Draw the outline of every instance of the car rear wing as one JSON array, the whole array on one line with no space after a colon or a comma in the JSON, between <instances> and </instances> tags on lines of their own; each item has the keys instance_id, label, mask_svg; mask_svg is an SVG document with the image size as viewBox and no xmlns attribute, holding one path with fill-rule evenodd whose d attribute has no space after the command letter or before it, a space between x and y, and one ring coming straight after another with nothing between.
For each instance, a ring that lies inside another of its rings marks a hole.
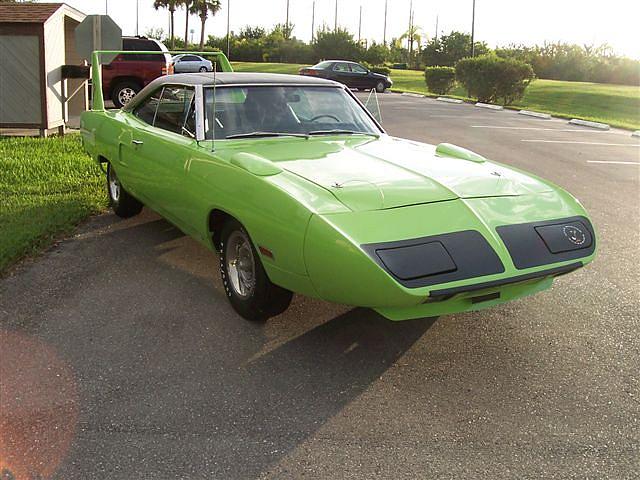
<instances>
[{"instance_id":1,"label":"car rear wing","mask_svg":"<svg viewBox=\"0 0 640 480\"><path fill-rule=\"evenodd\" d=\"M222 72L233 72L233 69L227 57L221 51L207 52L169 51L130 51L108 50L100 50L92 52L92 110L97 111L104 111L105 109L102 88L102 63L100 59L102 55L130 55L134 54L138 55L145 54L155 55L162 54L169 54L173 56L181 54L188 54L199 55L205 57L216 57L212 60L214 64L219 66L216 70Z\"/></svg>"}]
</instances>

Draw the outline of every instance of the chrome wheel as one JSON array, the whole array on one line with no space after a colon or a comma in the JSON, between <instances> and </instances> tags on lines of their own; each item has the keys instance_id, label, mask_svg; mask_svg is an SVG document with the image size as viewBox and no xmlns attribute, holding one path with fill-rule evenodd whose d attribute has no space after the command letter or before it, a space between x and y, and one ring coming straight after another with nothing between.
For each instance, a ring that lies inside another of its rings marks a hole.
<instances>
[{"instance_id":1,"label":"chrome wheel","mask_svg":"<svg viewBox=\"0 0 640 480\"><path fill-rule=\"evenodd\" d=\"M125 87L118 91L118 99L120 103L120 104L125 105L135 97L136 93L134 89L130 87Z\"/></svg>"},{"instance_id":2,"label":"chrome wheel","mask_svg":"<svg viewBox=\"0 0 640 480\"><path fill-rule=\"evenodd\" d=\"M120 198L120 186L119 181L112 167L109 170L108 183L110 195L113 201L117 203Z\"/></svg>"},{"instance_id":3,"label":"chrome wheel","mask_svg":"<svg viewBox=\"0 0 640 480\"><path fill-rule=\"evenodd\" d=\"M227 242L225 254L227 264L228 280L235 293L242 298L246 298L251 296L255 288L255 282L256 274L255 261L251 244L249 239L245 232L238 230L231 233Z\"/></svg>"}]
</instances>

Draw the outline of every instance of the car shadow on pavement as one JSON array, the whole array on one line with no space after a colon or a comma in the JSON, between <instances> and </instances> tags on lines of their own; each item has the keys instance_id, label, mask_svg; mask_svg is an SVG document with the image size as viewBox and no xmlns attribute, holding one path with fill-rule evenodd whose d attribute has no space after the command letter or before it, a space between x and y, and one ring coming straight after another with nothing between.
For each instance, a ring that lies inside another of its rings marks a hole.
<instances>
[{"instance_id":1,"label":"car shadow on pavement","mask_svg":"<svg viewBox=\"0 0 640 480\"><path fill-rule=\"evenodd\" d=\"M396 323L390 322L369 309L354 309L328 321L234 371L227 372L218 380L223 384L230 383L239 387L231 395L216 388L216 381L207 387L208 398L217 397L217 403L233 405L215 427L229 440L233 439L233 446L215 454L215 461L230 478L256 478L273 464L297 447L375 382L430 328L435 319Z\"/></svg>"}]
</instances>

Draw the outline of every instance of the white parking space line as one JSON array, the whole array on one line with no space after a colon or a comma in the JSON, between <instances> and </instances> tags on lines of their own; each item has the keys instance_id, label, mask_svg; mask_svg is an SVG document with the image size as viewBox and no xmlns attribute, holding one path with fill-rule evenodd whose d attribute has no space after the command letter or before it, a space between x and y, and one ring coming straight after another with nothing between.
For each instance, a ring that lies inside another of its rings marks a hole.
<instances>
[{"instance_id":1,"label":"white parking space line","mask_svg":"<svg viewBox=\"0 0 640 480\"><path fill-rule=\"evenodd\" d=\"M566 144L579 144L584 145L605 146L609 146L630 147L639 148L640 144L626 144L616 143L594 142L576 141L554 140L530 139L521 139L522 142L537 143L543 143Z\"/></svg>"},{"instance_id":2,"label":"white parking space line","mask_svg":"<svg viewBox=\"0 0 640 480\"><path fill-rule=\"evenodd\" d=\"M521 130L544 131L573 132L582 133L594 133L598 134L607 133L612 133L608 132L596 130L588 130L572 128L562 128L528 127L499 126L487 125L471 125L471 128L501 129L512 130Z\"/></svg>"},{"instance_id":3,"label":"white parking space line","mask_svg":"<svg viewBox=\"0 0 640 480\"><path fill-rule=\"evenodd\" d=\"M616 161L594 161L588 160L587 163L598 164L607 164L628 165L635 165L640 166L640 162L636 162Z\"/></svg>"}]
</instances>

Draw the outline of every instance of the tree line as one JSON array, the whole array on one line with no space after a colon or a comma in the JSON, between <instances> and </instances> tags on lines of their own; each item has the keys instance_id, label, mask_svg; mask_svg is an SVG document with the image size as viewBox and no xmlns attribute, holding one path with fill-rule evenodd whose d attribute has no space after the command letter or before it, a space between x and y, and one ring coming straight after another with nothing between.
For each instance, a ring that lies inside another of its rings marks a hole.
<instances>
[{"instance_id":1,"label":"tree line","mask_svg":"<svg viewBox=\"0 0 640 480\"><path fill-rule=\"evenodd\" d=\"M348 30L323 26L316 32L311 43L300 40L293 35L294 25L279 24L269 30L258 26L246 26L238 32L231 32L228 39L226 35L202 37L199 49L218 49L226 52L229 46L231 60L253 62L275 62L313 64L324 59L342 59L366 63L375 66L385 65L392 68L409 68L419 70L433 66L454 67L461 60L471 55L471 38L469 34L456 31L426 40L418 27L414 27L399 37L386 44L366 41L358 42ZM475 56L493 55L503 59L511 59L523 62L531 66L535 77L547 79L635 85L640 85L640 61L616 55L608 45L599 46L579 45L563 43L549 43L539 46L511 45L492 49L484 42L475 42ZM162 0L155 3L181 5L190 4L191 11L199 13L202 22L220 9L220 0ZM165 40L175 48L192 48L184 39L170 36ZM165 34L161 31L149 31L150 36L161 37ZM188 39L188 25L183 38Z\"/></svg>"}]
</instances>

